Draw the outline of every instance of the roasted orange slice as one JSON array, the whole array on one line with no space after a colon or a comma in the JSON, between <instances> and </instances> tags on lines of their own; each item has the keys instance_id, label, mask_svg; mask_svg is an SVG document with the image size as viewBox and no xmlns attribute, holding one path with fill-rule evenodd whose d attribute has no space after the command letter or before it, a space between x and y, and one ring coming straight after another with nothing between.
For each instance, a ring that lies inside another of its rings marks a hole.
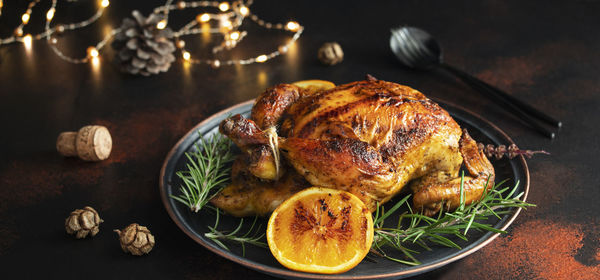
<instances>
[{"instance_id":1,"label":"roasted orange slice","mask_svg":"<svg viewBox=\"0 0 600 280\"><path fill-rule=\"evenodd\" d=\"M314 93L330 89L335 87L335 84L329 81L321 80L301 80L303 81L299 81L292 83L295 85L299 87L307 90L309 94L314 94Z\"/></svg>"},{"instance_id":2,"label":"roasted orange slice","mask_svg":"<svg viewBox=\"0 0 600 280\"><path fill-rule=\"evenodd\" d=\"M271 251L274 256L281 264L289 269L306 272L329 274L339 273L347 271L359 264L369 251L373 240L374 233L372 216L368 208L360 199L348 192L326 188L312 187L297 193L282 203L272 214L269 220L267 230L267 240Z\"/></svg>"}]
</instances>

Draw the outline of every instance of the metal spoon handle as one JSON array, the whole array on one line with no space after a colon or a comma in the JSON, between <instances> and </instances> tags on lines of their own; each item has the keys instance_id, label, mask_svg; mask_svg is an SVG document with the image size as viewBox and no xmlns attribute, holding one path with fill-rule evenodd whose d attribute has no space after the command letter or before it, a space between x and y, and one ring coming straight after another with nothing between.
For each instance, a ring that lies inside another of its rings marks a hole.
<instances>
[{"instance_id":1,"label":"metal spoon handle","mask_svg":"<svg viewBox=\"0 0 600 280\"><path fill-rule=\"evenodd\" d=\"M526 113L556 127L561 127L563 123L542 112L528 104L510 95L494 86L487 83L467 73L448 64L442 63L442 67L447 70L452 72L463 79L463 80L467 79L472 82L464 81L470 84L471 83L477 83L486 88L493 94L508 101L521 109Z\"/></svg>"},{"instance_id":2,"label":"metal spoon handle","mask_svg":"<svg viewBox=\"0 0 600 280\"><path fill-rule=\"evenodd\" d=\"M553 139L556 134L543 127L534 120L524 109L511 102L512 100L503 97L505 96L503 95L510 96L498 89L494 90L494 87L472 76L465 72L444 63L440 64L442 68L455 75L465 82L479 91L490 95L506 105L512 112L533 128L545 136ZM555 121L559 125L560 127L560 122ZM547 116L547 118L553 120L553 119ZM544 113L537 111L541 114ZM499 94L500 91L503 94Z\"/></svg>"}]
</instances>

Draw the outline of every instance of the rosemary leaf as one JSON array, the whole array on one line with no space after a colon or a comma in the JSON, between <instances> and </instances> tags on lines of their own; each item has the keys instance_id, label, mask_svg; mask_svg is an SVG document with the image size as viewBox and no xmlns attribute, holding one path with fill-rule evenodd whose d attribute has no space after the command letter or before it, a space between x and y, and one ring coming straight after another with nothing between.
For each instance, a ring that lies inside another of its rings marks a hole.
<instances>
[{"instance_id":1,"label":"rosemary leaf","mask_svg":"<svg viewBox=\"0 0 600 280\"><path fill-rule=\"evenodd\" d=\"M393 206L390 210L385 213L384 214L382 210L382 214L381 217L377 218L374 223L377 224L386 219L389 215L393 213L409 199L410 195L407 195L401 200Z\"/></svg>"},{"instance_id":2,"label":"rosemary leaf","mask_svg":"<svg viewBox=\"0 0 600 280\"><path fill-rule=\"evenodd\" d=\"M204 234L204 236L210 239L218 245L222 247L227 250L230 250L224 243L224 241L231 241L236 242L240 244L242 248L242 255L245 256L245 245L248 244L254 245L254 246L266 248L268 245L263 241L265 234L261 229L260 225L254 229L258 219L256 215L252 224L246 233L240 236L237 235L243 227L244 221L242 217L236 228L228 233L218 230L217 228L219 224L220 210L217 209L216 214L215 225L214 227L208 226L209 232Z\"/></svg>"}]
</instances>

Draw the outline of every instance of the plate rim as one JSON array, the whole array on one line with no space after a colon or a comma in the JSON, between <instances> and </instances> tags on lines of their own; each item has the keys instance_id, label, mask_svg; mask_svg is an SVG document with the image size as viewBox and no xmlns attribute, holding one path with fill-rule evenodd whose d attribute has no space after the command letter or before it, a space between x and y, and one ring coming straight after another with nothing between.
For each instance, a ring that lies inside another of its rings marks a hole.
<instances>
[{"instance_id":1,"label":"plate rim","mask_svg":"<svg viewBox=\"0 0 600 280\"><path fill-rule=\"evenodd\" d=\"M498 237L501 233L493 233L485 240L472 247L445 260L420 267L413 270L407 270L395 272L356 276L348 275L339 275L315 274L277 268L254 262L244 257L222 251L206 243L192 232L188 230L177 217L168 200L169 198L165 191L164 179L167 165L175 152L181 144L201 127L226 113L255 102L255 98L247 101L236 104L221 110L211 115L196 125L180 138L167 154L161 168L159 179L159 184L161 200L171 219L185 234L193 240L214 253L229 260L257 271L271 275L299 278L312 279L375 279L397 277L407 277L416 275L436 269L461 259L477 251L491 242ZM511 144L515 144L511 137L507 135L504 131L494 124L473 111L438 98L429 98L438 103L442 103L456 108L476 117L481 121L488 125L501 134L508 141L507 145ZM524 187L523 201L527 200L530 184L530 175L527 163L523 155L519 155L518 159L523 166L525 181ZM517 208L514 212L499 230L505 230L511 225L522 210L521 208Z\"/></svg>"}]
</instances>

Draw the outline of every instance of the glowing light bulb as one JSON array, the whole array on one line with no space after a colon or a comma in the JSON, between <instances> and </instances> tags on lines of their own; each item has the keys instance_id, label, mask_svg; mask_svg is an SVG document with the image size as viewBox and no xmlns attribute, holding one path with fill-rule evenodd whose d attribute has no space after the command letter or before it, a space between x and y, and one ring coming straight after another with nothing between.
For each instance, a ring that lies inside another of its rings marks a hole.
<instances>
[{"instance_id":1,"label":"glowing light bulb","mask_svg":"<svg viewBox=\"0 0 600 280\"><path fill-rule=\"evenodd\" d=\"M50 8L47 13L46 15L47 21L51 21L53 18L55 13L55 9L54 8Z\"/></svg>"},{"instance_id":2,"label":"glowing light bulb","mask_svg":"<svg viewBox=\"0 0 600 280\"><path fill-rule=\"evenodd\" d=\"M23 41L22 41L25 46L26 49L31 49L32 43L32 35L30 34L28 34L23 37Z\"/></svg>"},{"instance_id":3,"label":"glowing light bulb","mask_svg":"<svg viewBox=\"0 0 600 280\"><path fill-rule=\"evenodd\" d=\"M228 10L229 10L230 7L228 3L227 2L223 2L219 4L219 9L224 12Z\"/></svg>"},{"instance_id":4,"label":"glowing light bulb","mask_svg":"<svg viewBox=\"0 0 600 280\"><path fill-rule=\"evenodd\" d=\"M65 30L65 26L63 25L57 25L55 28L56 32L59 33L59 34L64 32Z\"/></svg>"},{"instance_id":5,"label":"glowing light bulb","mask_svg":"<svg viewBox=\"0 0 600 280\"><path fill-rule=\"evenodd\" d=\"M287 53L288 49L289 48L285 45L280 46L278 47L278 51L282 54L283 54Z\"/></svg>"},{"instance_id":6,"label":"glowing light bulb","mask_svg":"<svg viewBox=\"0 0 600 280\"><path fill-rule=\"evenodd\" d=\"M27 24L30 18L30 15L28 13L24 13L26 14L23 14L21 18L23 23L23 24Z\"/></svg>"},{"instance_id":7,"label":"glowing light bulb","mask_svg":"<svg viewBox=\"0 0 600 280\"><path fill-rule=\"evenodd\" d=\"M225 20L221 21L221 26L224 28L231 29L232 27L232 22L229 20Z\"/></svg>"},{"instance_id":8,"label":"glowing light bulb","mask_svg":"<svg viewBox=\"0 0 600 280\"><path fill-rule=\"evenodd\" d=\"M91 46L87 48L87 52L89 57L92 58L97 58L99 56L99 52L98 51L94 46Z\"/></svg>"},{"instance_id":9,"label":"glowing light bulb","mask_svg":"<svg viewBox=\"0 0 600 280\"><path fill-rule=\"evenodd\" d=\"M101 7L105 8L109 6L110 3L109 0L102 0L101 3Z\"/></svg>"},{"instance_id":10,"label":"glowing light bulb","mask_svg":"<svg viewBox=\"0 0 600 280\"><path fill-rule=\"evenodd\" d=\"M240 14L244 16L248 15L249 13L249 9L245 6L241 6L239 9Z\"/></svg>"},{"instance_id":11,"label":"glowing light bulb","mask_svg":"<svg viewBox=\"0 0 600 280\"><path fill-rule=\"evenodd\" d=\"M196 19L197 19L198 22L204 23L209 21L210 19L210 15L206 13L200 15L198 15Z\"/></svg>"},{"instance_id":12,"label":"glowing light bulb","mask_svg":"<svg viewBox=\"0 0 600 280\"><path fill-rule=\"evenodd\" d=\"M262 63L263 62L267 61L267 56L263 54L264 55L261 55L257 57L256 58L256 62Z\"/></svg>"},{"instance_id":13,"label":"glowing light bulb","mask_svg":"<svg viewBox=\"0 0 600 280\"><path fill-rule=\"evenodd\" d=\"M182 56L185 61L189 61L191 59L191 55L188 51L184 51L182 54Z\"/></svg>"},{"instance_id":14,"label":"glowing light bulb","mask_svg":"<svg viewBox=\"0 0 600 280\"><path fill-rule=\"evenodd\" d=\"M298 30L300 26L298 22L292 21L291 21L287 23L286 28L291 31L296 31Z\"/></svg>"},{"instance_id":15,"label":"glowing light bulb","mask_svg":"<svg viewBox=\"0 0 600 280\"><path fill-rule=\"evenodd\" d=\"M229 38L232 40L238 40L240 37L240 32L238 31L234 31L236 32L233 32L229 34Z\"/></svg>"},{"instance_id":16,"label":"glowing light bulb","mask_svg":"<svg viewBox=\"0 0 600 280\"><path fill-rule=\"evenodd\" d=\"M94 67L98 67L99 65L99 57L92 57L91 60L92 64Z\"/></svg>"},{"instance_id":17,"label":"glowing light bulb","mask_svg":"<svg viewBox=\"0 0 600 280\"><path fill-rule=\"evenodd\" d=\"M161 30L165 28L166 28L167 24L167 21L163 19L164 20L159 21L156 26L158 28L156 29L161 29Z\"/></svg>"},{"instance_id":18,"label":"glowing light bulb","mask_svg":"<svg viewBox=\"0 0 600 280\"><path fill-rule=\"evenodd\" d=\"M24 36L23 35L23 29L19 27L17 27L14 31L14 35L18 37Z\"/></svg>"}]
</instances>

